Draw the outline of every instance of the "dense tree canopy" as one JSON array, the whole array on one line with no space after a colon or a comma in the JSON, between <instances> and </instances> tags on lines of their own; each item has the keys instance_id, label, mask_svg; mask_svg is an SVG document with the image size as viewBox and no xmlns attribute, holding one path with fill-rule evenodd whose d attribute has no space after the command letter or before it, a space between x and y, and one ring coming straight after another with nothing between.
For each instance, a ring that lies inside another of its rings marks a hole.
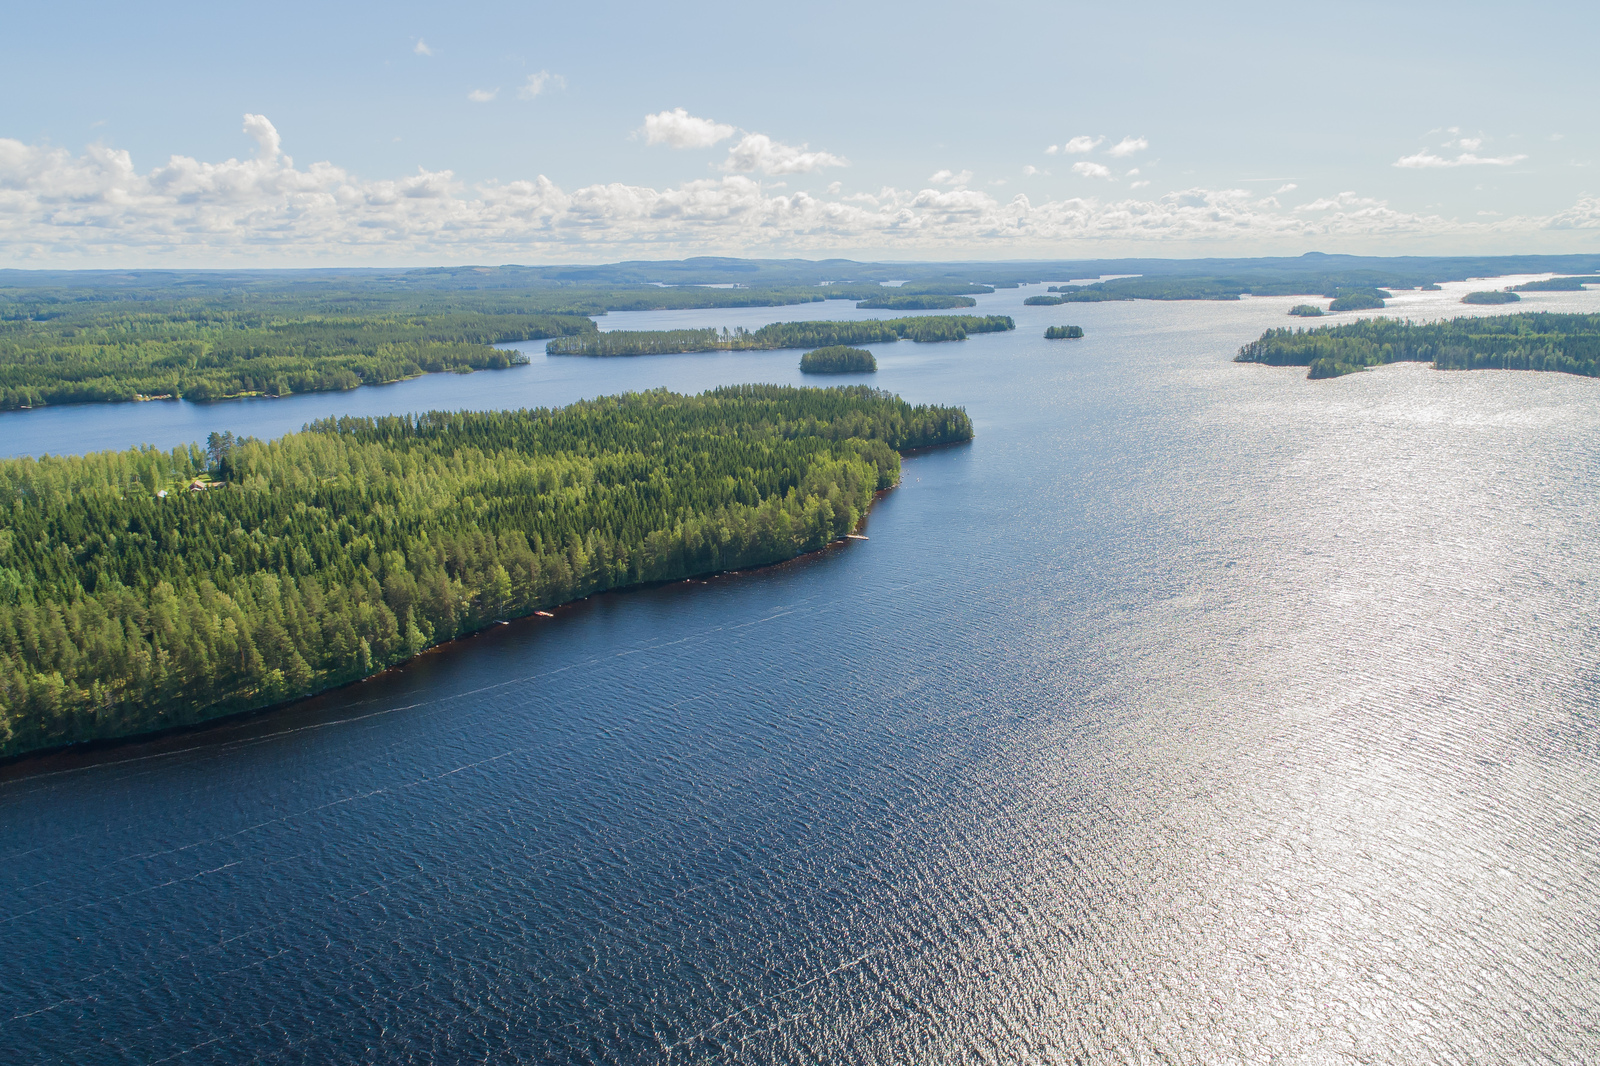
<instances>
[{"instance_id":1,"label":"dense tree canopy","mask_svg":"<svg viewBox=\"0 0 1600 1066\"><path fill-rule=\"evenodd\" d=\"M1044 335L1046 339L1077 339L1085 336L1082 327L1074 325L1056 326L1048 327Z\"/></svg>"},{"instance_id":2,"label":"dense tree canopy","mask_svg":"<svg viewBox=\"0 0 1600 1066\"><path fill-rule=\"evenodd\" d=\"M285 395L298 392L336 390L394 381L428 372L505 368L526 358L492 346L500 343L594 331L593 323L585 317L520 313L512 307L462 311L455 300L441 300L433 310L395 310L393 300L360 301L354 309L334 294L316 298L117 300L0 299L0 410L84 401L119 401L159 396L206 400L245 395Z\"/></svg>"},{"instance_id":3,"label":"dense tree canopy","mask_svg":"<svg viewBox=\"0 0 1600 1066\"><path fill-rule=\"evenodd\" d=\"M899 480L899 450L971 438L971 422L959 408L918 406L864 387L829 390L739 385L689 397L659 391L580 403L564 409L324 421L270 443L214 436L210 455L194 447L0 461L0 756L65 743L158 729L279 702L361 677L475 628L609 588L769 563L821 547L855 528L875 492ZM189 488L201 476L215 477L214 488Z\"/></svg>"},{"instance_id":4,"label":"dense tree canopy","mask_svg":"<svg viewBox=\"0 0 1600 1066\"><path fill-rule=\"evenodd\" d=\"M613 331L556 338L546 345L547 354L598 357L630 356L711 351L771 350L889 342L905 339L921 342L964 340L971 333L998 332L1016 328L1010 316L952 315L846 321L829 320L770 324L753 331L740 328L732 330Z\"/></svg>"},{"instance_id":5,"label":"dense tree canopy","mask_svg":"<svg viewBox=\"0 0 1600 1066\"><path fill-rule=\"evenodd\" d=\"M904 294L896 293L891 295L877 296L860 301L855 305L859 309L924 310L967 308L976 306L976 300L966 296L929 294Z\"/></svg>"},{"instance_id":6,"label":"dense tree canopy","mask_svg":"<svg viewBox=\"0 0 1600 1066\"><path fill-rule=\"evenodd\" d=\"M816 374L876 372L877 368L875 357L868 350L842 345L835 345L816 349L803 355L800 364L801 373Z\"/></svg>"},{"instance_id":7,"label":"dense tree canopy","mask_svg":"<svg viewBox=\"0 0 1600 1066\"><path fill-rule=\"evenodd\" d=\"M1522 299L1516 292L1508 291L1478 291L1469 293L1460 300L1464 304L1487 305L1494 305L1518 302Z\"/></svg>"},{"instance_id":8,"label":"dense tree canopy","mask_svg":"<svg viewBox=\"0 0 1600 1066\"><path fill-rule=\"evenodd\" d=\"M1279 366L1308 366L1310 377L1331 377L1397 361L1431 361L1438 369L1474 369L1489 368L1553 371L1600 377L1600 315L1531 313L1488 317L1459 317L1446 321L1419 323L1380 317L1338 326L1306 330L1274 329L1241 348L1236 360Z\"/></svg>"}]
</instances>

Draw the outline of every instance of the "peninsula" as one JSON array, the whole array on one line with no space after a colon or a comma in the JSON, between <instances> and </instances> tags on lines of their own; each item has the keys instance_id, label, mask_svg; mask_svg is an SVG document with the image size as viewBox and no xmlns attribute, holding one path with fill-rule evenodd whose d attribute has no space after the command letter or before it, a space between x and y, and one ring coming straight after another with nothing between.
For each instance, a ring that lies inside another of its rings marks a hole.
<instances>
[{"instance_id":1,"label":"peninsula","mask_svg":"<svg viewBox=\"0 0 1600 1066\"><path fill-rule=\"evenodd\" d=\"M779 562L853 533L876 493L899 482L901 450L971 439L972 424L961 408L911 405L878 390L732 386L689 397L661 391L606 398L558 409L327 420L271 442L216 438L211 448L139 449L74 457L0 461L0 757L74 742L130 735L272 705L367 676L445 640L603 590Z\"/></svg>"}]
</instances>

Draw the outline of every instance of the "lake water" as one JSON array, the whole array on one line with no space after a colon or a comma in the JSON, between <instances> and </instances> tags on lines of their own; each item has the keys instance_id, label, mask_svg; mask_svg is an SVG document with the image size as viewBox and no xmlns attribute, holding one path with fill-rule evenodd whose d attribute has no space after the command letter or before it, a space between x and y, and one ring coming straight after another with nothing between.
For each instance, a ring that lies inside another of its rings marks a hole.
<instances>
[{"instance_id":1,"label":"lake water","mask_svg":"<svg viewBox=\"0 0 1600 1066\"><path fill-rule=\"evenodd\" d=\"M268 715L150 742L26 761L0 771L0 1057L9 1062L1585 1062L1600 1056L1600 382L1563 375L1435 372L1411 363L1331 381L1228 361L1296 300L1020 307L1033 289L983 296L979 310L1015 314L1019 331L955 344L877 346L877 384L917 401L965 403L977 426L972 444L913 457L857 542L768 570L597 598L438 650L381 677ZM279 401L65 408L0 417L0 452L15 454L191 440L215 428L270 436L325 414L548 404L627 389L799 380L794 352L535 362L526 368ZM606 326L737 325L844 312L829 306L610 316ZM1454 314L1463 286L1395 301L1418 315ZM1592 293L1537 295L1518 309L1600 309ZM1042 341L1045 325L1084 325L1083 341Z\"/></svg>"}]
</instances>

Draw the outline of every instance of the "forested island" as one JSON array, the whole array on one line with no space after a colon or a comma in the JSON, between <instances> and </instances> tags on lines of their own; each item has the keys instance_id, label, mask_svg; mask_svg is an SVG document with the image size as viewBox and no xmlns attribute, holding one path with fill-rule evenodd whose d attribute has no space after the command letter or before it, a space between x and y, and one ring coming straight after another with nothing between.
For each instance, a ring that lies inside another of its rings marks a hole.
<instances>
[{"instance_id":1,"label":"forested island","mask_svg":"<svg viewBox=\"0 0 1600 1066\"><path fill-rule=\"evenodd\" d=\"M271 442L214 440L210 455L194 446L0 462L0 756L177 726L282 702L369 675L444 640L602 590L778 562L819 548L853 531L876 492L898 483L901 450L970 439L972 423L960 408L916 406L877 390L734 386L691 397L660 391L601 399L560 409L328 420Z\"/></svg>"},{"instance_id":2,"label":"forested island","mask_svg":"<svg viewBox=\"0 0 1600 1066\"><path fill-rule=\"evenodd\" d=\"M877 366L875 358L869 350L842 345L834 345L816 349L802 356L799 366L802 373L813 374L827 374L876 372Z\"/></svg>"},{"instance_id":3,"label":"forested island","mask_svg":"<svg viewBox=\"0 0 1600 1066\"><path fill-rule=\"evenodd\" d=\"M613 331L569 336L551 340L545 347L549 356L615 357L719 351L752 351L890 342L906 339L921 342L965 340L969 334L1007 331L1016 328L1010 316L971 316L959 315L847 321L828 320L769 324L753 331L740 328L652 331Z\"/></svg>"},{"instance_id":4,"label":"forested island","mask_svg":"<svg viewBox=\"0 0 1600 1066\"><path fill-rule=\"evenodd\" d=\"M270 298L95 300L0 300L0 410L79 402L180 398L201 401L251 395L278 396L392 382L430 372L496 369L527 361L525 356L493 347L508 342L594 332L593 322L582 316L521 313L503 301L369 299L348 301L331 297L277 296Z\"/></svg>"},{"instance_id":5,"label":"forested island","mask_svg":"<svg viewBox=\"0 0 1600 1066\"><path fill-rule=\"evenodd\" d=\"M1301 304L1293 306L1288 313L1292 316L1299 317L1322 317L1325 313L1319 306L1310 304Z\"/></svg>"},{"instance_id":6,"label":"forested island","mask_svg":"<svg viewBox=\"0 0 1600 1066\"><path fill-rule=\"evenodd\" d=\"M1466 294L1461 300L1462 304L1485 305L1495 305L1519 302L1521 298L1515 291L1477 291Z\"/></svg>"},{"instance_id":7,"label":"forested island","mask_svg":"<svg viewBox=\"0 0 1600 1066\"><path fill-rule=\"evenodd\" d=\"M1025 298L1023 302L1025 306L1052 306L1059 305L1066 301L1061 295L1035 295Z\"/></svg>"},{"instance_id":8,"label":"forested island","mask_svg":"<svg viewBox=\"0 0 1600 1066\"><path fill-rule=\"evenodd\" d=\"M1381 316L1340 326L1306 330L1274 329L1242 348L1234 361L1279 366L1306 366L1310 378L1335 377L1398 361L1425 361L1442 370L1505 369L1560 372L1600 377L1600 315L1528 313L1489 317L1463 317L1421 324Z\"/></svg>"},{"instance_id":9,"label":"forested island","mask_svg":"<svg viewBox=\"0 0 1600 1066\"><path fill-rule=\"evenodd\" d=\"M1084 337L1084 331L1080 326L1070 325L1068 326L1057 326L1047 327L1044 335L1045 339L1076 339Z\"/></svg>"},{"instance_id":10,"label":"forested island","mask_svg":"<svg viewBox=\"0 0 1600 1066\"><path fill-rule=\"evenodd\" d=\"M1337 289L1329 306L1329 312L1338 312L1386 308L1386 299L1392 298L1392 293L1385 290L1373 288L1355 289L1341 289Z\"/></svg>"},{"instance_id":11,"label":"forested island","mask_svg":"<svg viewBox=\"0 0 1600 1066\"><path fill-rule=\"evenodd\" d=\"M866 299L856 303L857 309L930 310L976 307L976 301L969 296L926 294L895 294Z\"/></svg>"}]
</instances>

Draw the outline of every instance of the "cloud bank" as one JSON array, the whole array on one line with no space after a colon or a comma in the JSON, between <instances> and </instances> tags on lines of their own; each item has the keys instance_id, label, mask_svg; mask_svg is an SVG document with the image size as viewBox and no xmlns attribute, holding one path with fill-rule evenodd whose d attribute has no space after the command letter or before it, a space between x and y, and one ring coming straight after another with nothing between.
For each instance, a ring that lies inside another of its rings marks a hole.
<instances>
[{"instance_id":1,"label":"cloud bank","mask_svg":"<svg viewBox=\"0 0 1600 1066\"><path fill-rule=\"evenodd\" d=\"M1336 248L1441 238L1472 249L1540 236L1543 247L1564 233L1587 246L1600 226L1600 199L1586 198L1554 217L1462 222L1400 211L1350 192L1285 209L1276 199L1241 190L1195 188L1144 198L998 199L986 191L953 187L818 194L772 190L749 173L793 173L831 158L748 134L729 156L745 168L663 189L609 182L566 190L547 178L466 185L444 170L388 179L365 179L327 161L300 167L283 150L278 130L263 115L247 115L243 129L257 143L255 157L210 163L180 155L142 171L127 152L97 144L80 153L0 138L0 261L14 266L175 264L468 261L603 261L638 256L866 251L915 257L946 253L992 257L1173 253L1181 245L1262 249Z\"/></svg>"}]
</instances>

